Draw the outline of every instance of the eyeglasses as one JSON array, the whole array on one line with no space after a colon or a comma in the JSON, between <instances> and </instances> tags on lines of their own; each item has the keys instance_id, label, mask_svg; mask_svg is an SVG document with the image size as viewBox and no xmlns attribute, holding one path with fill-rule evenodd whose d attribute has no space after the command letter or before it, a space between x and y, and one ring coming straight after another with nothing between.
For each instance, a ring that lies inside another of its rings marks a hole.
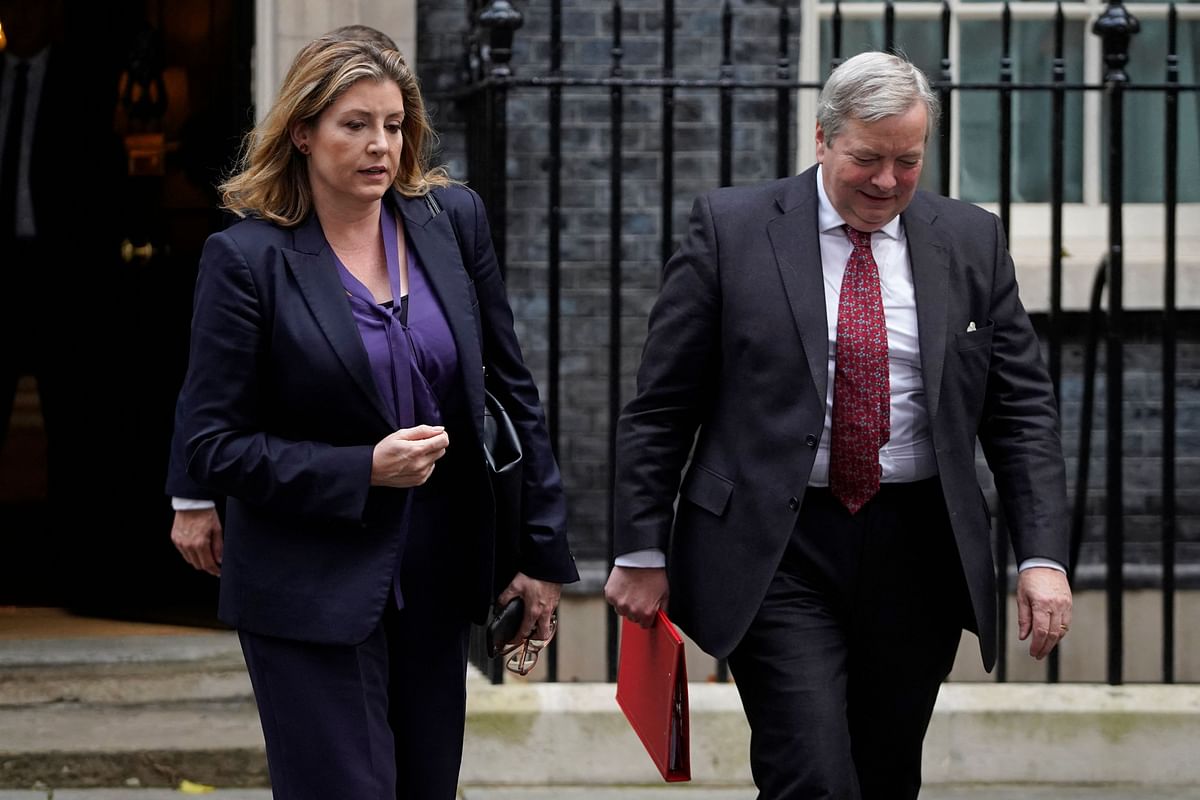
<instances>
[{"instance_id":1,"label":"eyeglasses","mask_svg":"<svg viewBox=\"0 0 1200 800\"><path fill-rule=\"evenodd\" d=\"M544 639L525 638L511 642L501 647L497 656L506 657L505 666L509 671L522 676L527 675L537 664L540 652L548 645L555 635L557 627L557 614L551 617L549 635Z\"/></svg>"}]
</instances>

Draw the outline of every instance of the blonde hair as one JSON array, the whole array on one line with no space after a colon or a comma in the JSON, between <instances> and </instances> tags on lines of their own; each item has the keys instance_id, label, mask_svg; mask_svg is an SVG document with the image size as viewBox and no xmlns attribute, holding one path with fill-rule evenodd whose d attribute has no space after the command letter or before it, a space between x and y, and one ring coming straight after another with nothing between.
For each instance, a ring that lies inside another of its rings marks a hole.
<instances>
[{"instance_id":1,"label":"blonde hair","mask_svg":"<svg viewBox=\"0 0 1200 800\"><path fill-rule=\"evenodd\" d=\"M438 138L429 121L416 77L399 52L362 39L341 39L330 33L309 43L297 54L282 84L279 96L265 118L246 135L236 171L218 187L224 208L241 217L255 216L289 228L306 220L314 207L306 160L291 140L291 128L297 123L311 124L358 80L394 81L402 92L405 110L402 132L404 142L393 187L407 197L424 195L432 188L453 183L443 167L429 167L430 153Z\"/></svg>"}]
</instances>

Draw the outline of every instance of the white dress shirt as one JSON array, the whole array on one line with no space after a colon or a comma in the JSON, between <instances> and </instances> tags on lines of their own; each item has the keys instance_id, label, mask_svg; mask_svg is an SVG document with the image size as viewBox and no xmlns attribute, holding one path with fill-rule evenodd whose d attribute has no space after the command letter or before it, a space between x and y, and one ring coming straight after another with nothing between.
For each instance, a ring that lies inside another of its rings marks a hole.
<instances>
[{"instance_id":1,"label":"white dress shirt","mask_svg":"<svg viewBox=\"0 0 1200 800\"><path fill-rule=\"evenodd\" d=\"M887 332L890 388L890 439L879 451L883 483L909 483L935 476L937 471L929 429L920 357L915 293L906 237L900 217L896 217L871 235L872 250L878 269ZM838 314L842 278L853 247L844 230L846 224L829 201L823 185L822 171L819 166L816 179L819 201L818 221L828 333L828 377L824 429L809 482L811 486L828 486Z\"/></svg>"},{"instance_id":2,"label":"white dress shirt","mask_svg":"<svg viewBox=\"0 0 1200 800\"><path fill-rule=\"evenodd\" d=\"M908 483L936 476L937 471L927 412L920 356L915 291L907 242L902 221L898 215L871 236L872 251L878 268L888 338L891 438L880 450L883 483ZM824 188L822 167L818 167L816 180L819 202L818 221L828 332L828 377L824 430L809 481L809 486L828 486L828 480L839 296L843 275L853 247L844 231L845 222L831 204ZM666 566L665 553L656 547L616 556L615 566L649 568ZM1051 567L1065 572L1064 567L1051 559L1033 558L1020 562L1019 571L1038 566Z\"/></svg>"}]
</instances>

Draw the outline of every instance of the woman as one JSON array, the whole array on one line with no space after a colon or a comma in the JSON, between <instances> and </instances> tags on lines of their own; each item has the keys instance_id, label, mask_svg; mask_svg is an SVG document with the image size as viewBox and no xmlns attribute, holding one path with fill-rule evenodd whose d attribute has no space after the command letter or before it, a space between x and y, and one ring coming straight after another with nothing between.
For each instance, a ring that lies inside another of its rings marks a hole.
<instances>
[{"instance_id":1,"label":"woman","mask_svg":"<svg viewBox=\"0 0 1200 800\"><path fill-rule=\"evenodd\" d=\"M322 39L300 51L268 116L249 136L240 171L222 186L224 205L246 219L206 242L197 285L189 371L181 398L188 473L213 492L228 495L218 615L238 630L258 703L275 798L454 798L462 750L468 621L482 621L491 602L524 598L523 632L549 639L562 584L578 577L566 544L564 499L534 384L521 356L480 200L426 163L431 133L416 80L398 52L367 42ZM525 452L521 539L517 554L495 548L492 497L481 446L485 380L516 422ZM495 567L512 559L518 571L494 580Z\"/></svg>"}]
</instances>

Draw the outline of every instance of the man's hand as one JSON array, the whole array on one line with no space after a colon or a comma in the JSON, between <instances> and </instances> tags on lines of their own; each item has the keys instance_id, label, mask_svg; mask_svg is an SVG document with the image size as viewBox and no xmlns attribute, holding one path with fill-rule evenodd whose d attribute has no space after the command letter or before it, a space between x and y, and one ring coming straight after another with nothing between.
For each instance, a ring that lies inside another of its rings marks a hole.
<instances>
[{"instance_id":1,"label":"man's hand","mask_svg":"<svg viewBox=\"0 0 1200 800\"><path fill-rule=\"evenodd\" d=\"M175 512L171 533L171 540L187 562L197 569L219 577L223 553L223 530L215 508L192 510L179 510Z\"/></svg>"},{"instance_id":2,"label":"man's hand","mask_svg":"<svg viewBox=\"0 0 1200 800\"><path fill-rule=\"evenodd\" d=\"M657 610L666 608L669 594L669 586L665 568L639 568L614 566L605 586L605 598L618 614L646 628L652 627L655 623Z\"/></svg>"},{"instance_id":3,"label":"man's hand","mask_svg":"<svg viewBox=\"0 0 1200 800\"><path fill-rule=\"evenodd\" d=\"M1039 660L1049 654L1068 631L1072 616L1072 596L1066 575L1056 569L1045 567L1032 567L1019 573L1017 591L1019 639L1023 641L1031 635L1030 655Z\"/></svg>"}]
</instances>

